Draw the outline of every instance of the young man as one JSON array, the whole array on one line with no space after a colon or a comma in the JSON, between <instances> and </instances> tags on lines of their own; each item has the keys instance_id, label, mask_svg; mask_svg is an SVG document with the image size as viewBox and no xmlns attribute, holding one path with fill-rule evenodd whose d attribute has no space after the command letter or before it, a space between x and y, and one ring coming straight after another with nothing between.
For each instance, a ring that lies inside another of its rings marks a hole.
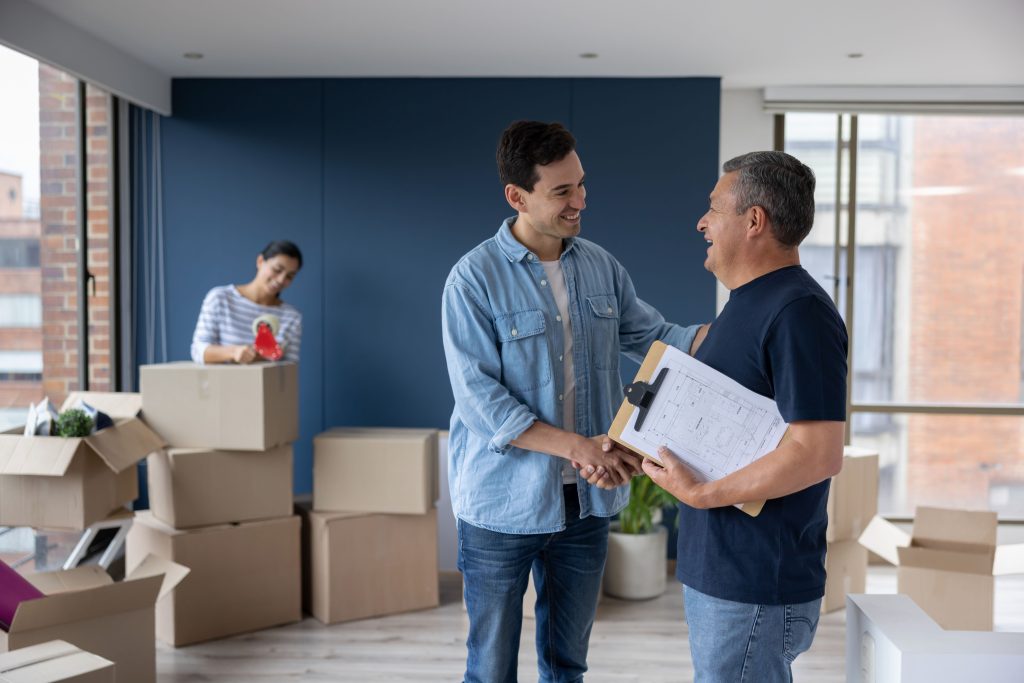
<instances>
[{"instance_id":1,"label":"young man","mask_svg":"<svg viewBox=\"0 0 1024 683\"><path fill-rule=\"evenodd\" d=\"M639 466L634 457L618 449L603 450L598 436L606 432L623 397L618 365L620 352L640 360L656 338L688 350L696 329L667 324L658 312L637 297L627 272L608 252L578 236L585 202L584 172L571 134L560 125L519 120L503 132L496 156L506 199L517 215L504 221L496 235L469 252L452 269L443 292L443 340L455 403L449 441L449 481L454 512L458 520L459 558L469 619L466 683L516 681L523 598L531 568L537 589L536 640L540 681L581 681L607 549L608 519L625 506L629 493L627 482ZM573 467L574 461L586 474L600 475L600 487L586 484Z\"/></svg>"},{"instance_id":2,"label":"young man","mask_svg":"<svg viewBox=\"0 0 1024 683\"><path fill-rule=\"evenodd\" d=\"M810 168L783 152L755 152L730 160L710 197L710 208L696 226L708 243L706 266L731 292L729 301L695 352L695 357L756 392L774 398L790 429L776 450L721 480L703 484L667 449L660 451L666 467L645 460L643 470L682 502L676 576L682 581L696 681L704 683L751 681L767 683L791 681L791 661L811 646L825 585L826 507L830 479L842 467L847 369L847 330L830 298L799 264L798 246L813 227L815 178ZM732 504L758 500L768 500L758 517L750 517Z\"/></svg>"}]
</instances>

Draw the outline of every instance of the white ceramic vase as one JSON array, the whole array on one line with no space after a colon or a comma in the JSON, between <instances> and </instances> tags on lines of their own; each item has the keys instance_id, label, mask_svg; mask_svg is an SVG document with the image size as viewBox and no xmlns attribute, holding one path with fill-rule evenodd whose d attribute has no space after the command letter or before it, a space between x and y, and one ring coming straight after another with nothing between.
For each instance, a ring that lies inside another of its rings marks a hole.
<instances>
[{"instance_id":1,"label":"white ceramic vase","mask_svg":"<svg viewBox=\"0 0 1024 683\"><path fill-rule=\"evenodd\" d=\"M623 599L638 600L653 598L661 595L666 588L667 568L666 549L668 532L666 528L657 524L649 534L625 534L617 530L617 525L613 524L609 535L608 554L604 578L604 592L610 596Z\"/></svg>"}]
</instances>

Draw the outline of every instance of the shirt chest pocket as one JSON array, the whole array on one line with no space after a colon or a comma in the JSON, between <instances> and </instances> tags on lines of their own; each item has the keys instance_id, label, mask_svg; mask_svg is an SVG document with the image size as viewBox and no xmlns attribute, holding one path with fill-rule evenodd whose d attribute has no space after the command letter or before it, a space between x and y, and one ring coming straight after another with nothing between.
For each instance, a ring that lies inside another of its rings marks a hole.
<instances>
[{"instance_id":1,"label":"shirt chest pocket","mask_svg":"<svg viewBox=\"0 0 1024 683\"><path fill-rule=\"evenodd\" d=\"M502 362L502 384L514 393L519 393L535 391L550 384L552 380L551 360L547 340L544 313L538 309L506 313L497 316L494 323Z\"/></svg>"},{"instance_id":2,"label":"shirt chest pocket","mask_svg":"<svg viewBox=\"0 0 1024 683\"><path fill-rule=\"evenodd\" d=\"M591 343L592 361L595 367L602 370L618 370L619 344L619 315L618 300L613 295L594 295L586 298L587 304L586 310L589 314L589 330Z\"/></svg>"}]
</instances>

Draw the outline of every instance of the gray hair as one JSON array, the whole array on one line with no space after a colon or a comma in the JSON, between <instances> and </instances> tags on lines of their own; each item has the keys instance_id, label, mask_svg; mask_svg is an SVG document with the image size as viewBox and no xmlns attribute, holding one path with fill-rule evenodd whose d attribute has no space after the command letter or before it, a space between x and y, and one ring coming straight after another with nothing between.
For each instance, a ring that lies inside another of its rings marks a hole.
<instances>
[{"instance_id":1,"label":"gray hair","mask_svg":"<svg viewBox=\"0 0 1024 683\"><path fill-rule=\"evenodd\" d=\"M745 154L731 159L723 164L723 172L739 172L733 189L739 214L754 206L759 206L765 211L773 229L773 236L785 247L797 247L809 233L813 225L815 205L814 199L815 177L812 170L793 156L779 151L761 151Z\"/></svg>"}]
</instances>

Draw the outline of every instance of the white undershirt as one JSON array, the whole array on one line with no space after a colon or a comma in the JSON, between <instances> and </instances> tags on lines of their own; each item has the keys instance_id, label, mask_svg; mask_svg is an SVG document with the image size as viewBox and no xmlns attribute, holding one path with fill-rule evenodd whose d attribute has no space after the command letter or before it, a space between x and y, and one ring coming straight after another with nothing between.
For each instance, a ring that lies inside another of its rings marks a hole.
<instances>
[{"instance_id":1,"label":"white undershirt","mask_svg":"<svg viewBox=\"0 0 1024 683\"><path fill-rule=\"evenodd\" d=\"M563 335L563 351L561 357L564 381L562 395L563 417L563 429L570 432L575 432L575 379L573 357L573 340L571 322L568 307L568 294L560 261L541 261L548 283L561 319ZM577 482L576 473L569 461L565 461L562 470L563 484L573 484Z\"/></svg>"}]
</instances>

